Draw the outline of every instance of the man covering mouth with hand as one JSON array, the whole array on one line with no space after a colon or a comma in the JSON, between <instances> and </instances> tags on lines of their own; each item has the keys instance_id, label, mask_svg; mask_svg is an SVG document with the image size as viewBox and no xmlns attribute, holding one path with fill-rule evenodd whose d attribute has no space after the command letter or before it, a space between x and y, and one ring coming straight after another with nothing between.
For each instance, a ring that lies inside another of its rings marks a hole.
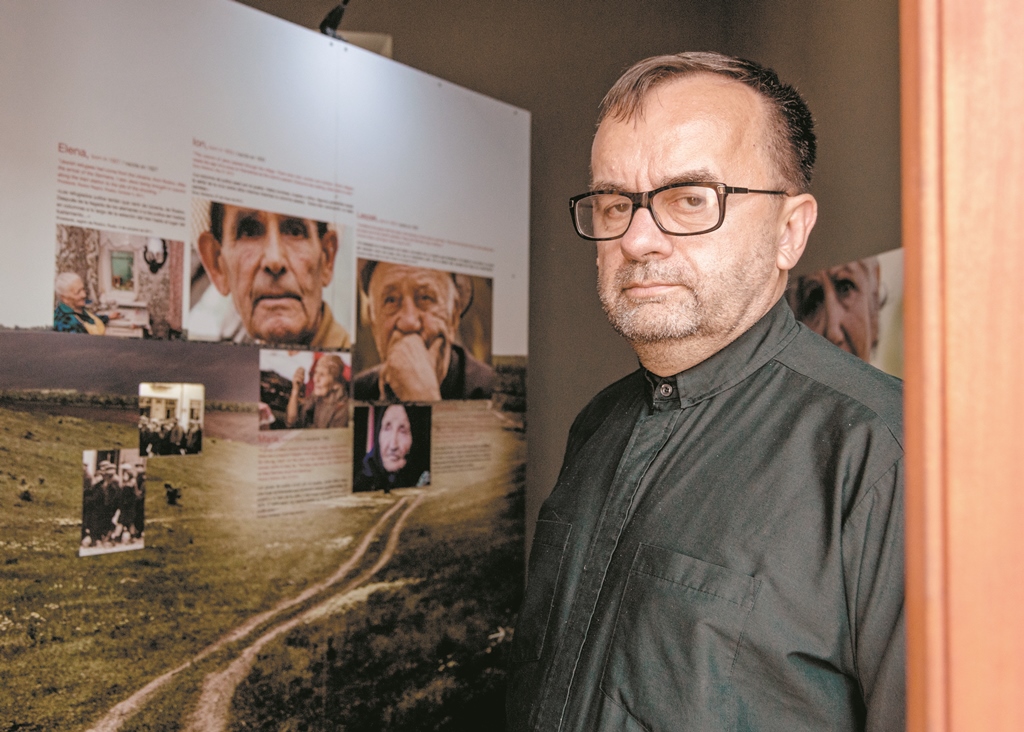
<instances>
[{"instance_id":1,"label":"man covering mouth with hand","mask_svg":"<svg viewBox=\"0 0 1024 732\"><path fill-rule=\"evenodd\" d=\"M372 401L382 400L407 402L490 398L495 375L490 366L476 359L457 342L459 322L473 300L472 280L464 275L396 263L365 261L360 270L360 281L365 312L380 363L359 373L353 381L353 395L357 400Z\"/></svg>"}]
</instances>

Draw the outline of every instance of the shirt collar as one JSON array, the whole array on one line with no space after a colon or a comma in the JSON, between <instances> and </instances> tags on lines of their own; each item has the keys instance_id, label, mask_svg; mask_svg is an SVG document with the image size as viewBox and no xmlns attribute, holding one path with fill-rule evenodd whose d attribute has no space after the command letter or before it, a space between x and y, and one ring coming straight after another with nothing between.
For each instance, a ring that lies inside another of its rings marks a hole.
<instances>
[{"instance_id":1,"label":"shirt collar","mask_svg":"<svg viewBox=\"0 0 1024 732\"><path fill-rule=\"evenodd\" d=\"M660 377L642 368L649 403L655 411L688 407L713 396L737 384L762 367L783 349L796 334L798 326L785 297L781 299L757 322L735 340L713 355L691 368L672 376Z\"/></svg>"}]
</instances>

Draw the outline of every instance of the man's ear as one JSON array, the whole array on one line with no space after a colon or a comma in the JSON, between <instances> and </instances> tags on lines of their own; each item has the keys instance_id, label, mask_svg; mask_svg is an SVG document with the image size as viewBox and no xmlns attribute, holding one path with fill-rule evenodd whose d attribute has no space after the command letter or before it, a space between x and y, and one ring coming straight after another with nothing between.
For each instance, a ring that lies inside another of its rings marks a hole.
<instances>
[{"instance_id":1,"label":"man's ear","mask_svg":"<svg viewBox=\"0 0 1024 732\"><path fill-rule=\"evenodd\" d=\"M329 285L333 278L334 263L338 249L338 239L336 231L329 229L321 238L321 242L322 254L324 258L324 264L321 270L321 286L325 287Z\"/></svg>"},{"instance_id":2,"label":"man's ear","mask_svg":"<svg viewBox=\"0 0 1024 732\"><path fill-rule=\"evenodd\" d=\"M817 218L817 201L811 194L806 193L784 199L779 221L781 229L777 244L777 268L783 271L789 271L796 265L805 250L808 238Z\"/></svg>"},{"instance_id":3,"label":"man's ear","mask_svg":"<svg viewBox=\"0 0 1024 732\"><path fill-rule=\"evenodd\" d=\"M474 299L474 287L473 280L467 275L453 273L452 277L456 287L456 294L455 312L460 319L468 310L472 304Z\"/></svg>"},{"instance_id":4,"label":"man's ear","mask_svg":"<svg viewBox=\"0 0 1024 732\"><path fill-rule=\"evenodd\" d=\"M207 230L200 235L197 244L204 268L219 293L225 296L230 294L230 286L226 270L224 268L221 254L223 245Z\"/></svg>"}]
</instances>

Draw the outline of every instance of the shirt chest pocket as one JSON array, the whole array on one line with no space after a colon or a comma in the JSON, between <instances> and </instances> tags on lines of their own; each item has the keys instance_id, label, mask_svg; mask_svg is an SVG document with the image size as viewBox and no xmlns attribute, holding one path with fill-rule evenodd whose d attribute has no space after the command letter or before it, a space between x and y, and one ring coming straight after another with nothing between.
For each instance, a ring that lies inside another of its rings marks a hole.
<instances>
[{"instance_id":1,"label":"shirt chest pocket","mask_svg":"<svg viewBox=\"0 0 1024 732\"><path fill-rule=\"evenodd\" d=\"M564 555L571 529L571 524L539 519L537 523L529 561L526 592L516 625L510 657L513 663L539 660L544 644Z\"/></svg>"},{"instance_id":2,"label":"shirt chest pocket","mask_svg":"<svg viewBox=\"0 0 1024 732\"><path fill-rule=\"evenodd\" d=\"M669 719L681 724L692 714L700 716L713 708L728 716L730 672L744 626L755 600L760 580L685 555L643 543L637 549L623 593L602 679L603 692L652 729L662 729Z\"/></svg>"}]
</instances>

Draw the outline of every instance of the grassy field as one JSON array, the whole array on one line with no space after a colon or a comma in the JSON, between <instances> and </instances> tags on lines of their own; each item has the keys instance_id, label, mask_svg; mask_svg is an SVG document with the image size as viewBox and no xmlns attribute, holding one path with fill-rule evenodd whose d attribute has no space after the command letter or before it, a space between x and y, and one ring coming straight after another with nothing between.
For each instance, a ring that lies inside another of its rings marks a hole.
<instances>
[{"instance_id":1,"label":"grassy field","mask_svg":"<svg viewBox=\"0 0 1024 732\"><path fill-rule=\"evenodd\" d=\"M76 557L81 517L81 453L83 449L137 446L137 431L130 425L0 409L0 730L80 730L153 678L183 663L246 619L330 575L350 555L357 540L399 496L360 498L347 505L287 517L254 518L254 445L207 438L202 456L150 458L147 479L145 550L85 558ZM499 728L505 648L521 581L523 435L503 430L499 468L484 481L447 481L433 490L408 521L397 555L375 580L380 589L346 601L267 646L234 698L231 729L449 730ZM246 642L240 640L181 673L123 728L169 731L182 728L206 675L234 657ZM168 506L162 493L165 481L183 490L180 505Z\"/></svg>"}]
</instances>

